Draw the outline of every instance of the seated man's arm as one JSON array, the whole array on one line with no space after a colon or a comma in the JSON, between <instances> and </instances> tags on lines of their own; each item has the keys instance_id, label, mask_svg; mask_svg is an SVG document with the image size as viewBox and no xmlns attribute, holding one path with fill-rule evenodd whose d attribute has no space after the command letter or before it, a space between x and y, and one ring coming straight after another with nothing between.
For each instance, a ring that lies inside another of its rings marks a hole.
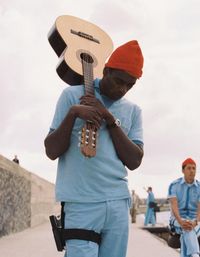
<instances>
[{"instance_id":1,"label":"seated man's arm","mask_svg":"<svg viewBox=\"0 0 200 257\"><path fill-rule=\"evenodd\" d=\"M200 202L198 202L197 216L197 222L199 222L200 220Z\"/></svg>"},{"instance_id":2,"label":"seated man's arm","mask_svg":"<svg viewBox=\"0 0 200 257\"><path fill-rule=\"evenodd\" d=\"M180 215L178 206L178 202L176 197L173 197L169 199L170 205L171 205L171 209L176 219L180 225L183 229L189 231L193 229L195 225L194 222L183 219L182 218Z\"/></svg>"},{"instance_id":3,"label":"seated man's arm","mask_svg":"<svg viewBox=\"0 0 200 257\"><path fill-rule=\"evenodd\" d=\"M179 213L178 202L176 197L172 197L174 198L170 198L169 200L171 207L171 209L176 219L181 226L182 219Z\"/></svg>"}]
</instances>

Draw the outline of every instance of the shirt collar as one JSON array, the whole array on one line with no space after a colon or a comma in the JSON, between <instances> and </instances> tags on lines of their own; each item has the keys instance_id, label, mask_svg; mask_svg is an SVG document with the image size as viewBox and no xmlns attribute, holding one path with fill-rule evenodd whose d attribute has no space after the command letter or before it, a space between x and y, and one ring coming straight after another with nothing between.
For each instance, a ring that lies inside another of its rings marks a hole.
<instances>
[{"instance_id":1,"label":"shirt collar","mask_svg":"<svg viewBox=\"0 0 200 257\"><path fill-rule=\"evenodd\" d=\"M94 81L94 87L100 94L100 90L99 85L100 79L98 78L97 77Z\"/></svg>"},{"instance_id":2,"label":"shirt collar","mask_svg":"<svg viewBox=\"0 0 200 257\"><path fill-rule=\"evenodd\" d=\"M195 178L194 181L191 185L191 186L194 185L197 187L198 185L197 184L197 180ZM185 177L182 177L181 182L181 184L185 184L183 183L187 184L184 178Z\"/></svg>"}]
</instances>

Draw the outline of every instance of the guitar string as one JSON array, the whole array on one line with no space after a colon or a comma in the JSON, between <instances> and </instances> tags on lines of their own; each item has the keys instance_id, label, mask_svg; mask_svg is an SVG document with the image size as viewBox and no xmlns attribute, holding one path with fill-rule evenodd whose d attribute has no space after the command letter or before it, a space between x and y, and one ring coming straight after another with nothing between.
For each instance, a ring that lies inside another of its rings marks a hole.
<instances>
[{"instance_id":1,"label":"guitar string","mask_svg":"<svg viewBox=\"0 0 200 257\"><path fill-rule=\"evenodd\" d=\"M91 68L92 64L92 61L90 64L91 58L88 54L83 54L83 70L84 74L85 86L89 92L93 94L94 93L94 89L92 88L93 80L93 69ZM91 137L92 135L92 146L95 147L96 147L96 141L95 139L96 135L95 131L93 131ZM88 124L88 129L90 130L93 126L90 124ZM96 130L95 128L92 129Z\"/></svg>"},{"instance_id":2,"label":"guitar string","mask_svg":"<svg viewBox=\"0 0 200 257\"><path fill-rule=\"evenodd\" d=\"M85 67L86 71L84 71L85 85L87 88L88 92L94 94L94 90L92 86L93 82L93 69L91 68L92 64L92 62L90 62L92 58L91 56L87 54L83 54L83 60L84 64L83 66Z\"/></svg>"},{"instance_id":3,"label":"guitar string","mask_svg":"<svg viewBox=\"0 0 200 257\"><path fill-rule=\"evenodd\" d=\"M91 84L91 79L93 78L93 74L92 70L90 66L92 66L92 62L91 64L90 61L92 58L87 54L83 54L83 57L84 65L86 69L86 71L84 75L86 87L88 91L88 92L93 94L93 89L90 84Z\"/></svg>"}]
</instances>

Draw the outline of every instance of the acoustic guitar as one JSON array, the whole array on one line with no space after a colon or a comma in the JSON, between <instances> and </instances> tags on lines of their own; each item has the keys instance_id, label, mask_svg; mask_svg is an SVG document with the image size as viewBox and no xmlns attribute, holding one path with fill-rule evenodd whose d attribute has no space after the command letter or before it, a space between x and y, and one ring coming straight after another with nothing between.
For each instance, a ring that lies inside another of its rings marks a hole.
<instances>
[{"instance_id":1,"label":"acoustic guitar","mask_svg":"<svg viewBox=\"0 0 200 257\"><path fill-rule=\"evenodd\" d=\"M101 78L102 76L104 65L107 58L111 53L113 49L113 44L111 38L99 27L89 22L73 16L66 15L62 16L59 16L56 20L48 35L49 42L59 58L59 61L56 70L59 77L69 85L76 85L85 84L85 94L94 94L93 79L97 77ZM97 134L97 130L93 123L87 121L82 130L81 135L81 143L80 145L82 154L87 157L92 157L96 155Z\"/></svg>"}]
</instances>

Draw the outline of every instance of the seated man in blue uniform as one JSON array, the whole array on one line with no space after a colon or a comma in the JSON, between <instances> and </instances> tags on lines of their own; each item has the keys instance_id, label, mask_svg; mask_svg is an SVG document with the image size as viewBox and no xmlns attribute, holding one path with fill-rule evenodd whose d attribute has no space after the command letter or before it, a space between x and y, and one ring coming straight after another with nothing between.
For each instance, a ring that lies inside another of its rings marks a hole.
<instances>
[{"instance_id":1,"label":"seated man in blue uniform","mask_svg":"<svg viewBox=\"0 0 200 257\"><path fill-rule=\"evenodd\" d=\"M182 235L180 236L181 246L181 257L195 257L199 256L199 248L198 237L200 234L200 223L199 225L200 217L200 182L195 179L196 171L196 165L195 161L188 157L182 164L182 171L184 175L183 177L176 180L170 184L168 193L168 197L171 207L170 227L175 229L176 233Z\"/></svg>"},{"instance_id":2,"label":"seated man in blue uniform","mask_svg":"<svg viewBox=\"0 0 200 257\"><path fill-rule=\"evenodd\" d=\"M59 157L56 184L56 200L65 203L64 207L65 215L65 229L74 228L92 230L101 234L101 244L99 245L94 242L83 240L67 240L66 257L125 257L127 248L130 199L130 196L127 184L127 172L126 167L131 170L134 170L140 166L143 155L143 143L141 110L136 104L132 103L124 98L125 95L142 75L143 57L140 47L137 41L133 40L117 48L112 54L105 66L102 79L95 79L94 83L95 97L90 95L84 97L84 85L68 87L64 89L58 101L54 117L50 129L50 131L45 140L46 153L49 158L53 160ZM81 129L87 120L92 121L99 131L96 156L92 158L87 158L82 155L78 146L79 137L78 133Z\"/></svg>"},{"instance_id":3,"label":"seated man in blue uniform","mask_svg":"<svg viewBox=\"0 0 200 257\"><path fill-rule=\"evenodd\" d=\"M155 217L155 213L154 208L155 199L152 189L152 187L148 187L147 191L148 195L146 202L147 207L145 215L144 226L148 226L146 225L151 224L153 226L155 226L156 221Z\"/></svg>"}]
</instances>

